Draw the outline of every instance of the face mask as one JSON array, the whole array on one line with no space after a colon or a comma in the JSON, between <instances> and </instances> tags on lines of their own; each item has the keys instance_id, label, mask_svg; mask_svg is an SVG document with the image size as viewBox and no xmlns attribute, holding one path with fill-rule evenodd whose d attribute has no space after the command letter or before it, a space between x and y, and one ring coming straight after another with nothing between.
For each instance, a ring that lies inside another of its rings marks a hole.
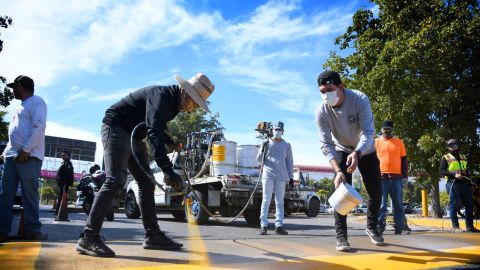
<instances>
[{"instance_id":1,"label":"face mask","mask_svg":"<svg viewBox=\"0 0 480 270\"><path fill-rule=\"evenodd\" d=\"M391 129L382 129L382 135L388 138L392 137L393 135L393 130Z\"/></svg>"},{"instance_id":2,"label":"face mask","mask_svg":"<svg viewBox=\"0 0 480 270\"><path fill-rule=\"evenodd\" d=\"M458 151L458 145L452 145L448 147L448 150L453 153L459 152Z\"/></svg>"},{"instance_id":3,"label":"face mask","mask_svg":"<svg viewBox=\"0 0 480 270\"><path fill-rule=\"evenodd\" d=\"M323 99L329 106L334 107L338 102L340 98L337 94L337 91L333 91L331 92L321 93Z\"/></svg>"},{"instance_id":4,"label":"face mask","mask_svg":"<svg viewBox=\"0 0 480 270\"><path fill-rule=\"evenodd\" d=\"M283 134L283 131L279 130L274 130L273 137L279 139L280 139Z\"/></svg>"}]
</instances>

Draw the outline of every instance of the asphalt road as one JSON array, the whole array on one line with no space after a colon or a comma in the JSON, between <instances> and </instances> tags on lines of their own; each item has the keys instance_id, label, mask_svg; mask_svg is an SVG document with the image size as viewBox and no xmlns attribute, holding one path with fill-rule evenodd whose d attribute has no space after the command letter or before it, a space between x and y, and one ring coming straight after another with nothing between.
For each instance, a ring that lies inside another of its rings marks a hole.
<instances>
[{"instance_id":1,"label":"asphalt road","mask_svg":"<svg viewBox=\"0 0 480 270\"><path fill-rule=\"evenodd\" d=\"M144 235L141 219L129 219L121 212L116 213L114 222L105 221L101 234L105 237L107 243L117 254L116 258L97 258L78 254L75 250L75 244L85 223L86 215L80 212L69 213L70 222L54 222L51 207L42 207L41 214L44 232L49 234L49 240L41 243L15 241L0 245L0 269L157 269L315 269L417 269L462 267L480 269L480 234L465 233L455 234L440 230L430 230L416 225L412 234L397 236L391 231L386 232L384 246L374 246L365 234L366 221L364 217L349 217L349 240L353 250L347 253L335 251L335 235L333 215L321 215L315 218L310 218L300 214L287 217L284 225L290 235L285 236L275 235L271 226L267 236L258 236L258 228L249 226L242 217L228 225L211 220L208 225L197 226L175 221L170 214L158 214L158 221L160 226L170 237L184 244L184 249L178 252L145 250L141 247Z\"/></svg>"}]
</instances>

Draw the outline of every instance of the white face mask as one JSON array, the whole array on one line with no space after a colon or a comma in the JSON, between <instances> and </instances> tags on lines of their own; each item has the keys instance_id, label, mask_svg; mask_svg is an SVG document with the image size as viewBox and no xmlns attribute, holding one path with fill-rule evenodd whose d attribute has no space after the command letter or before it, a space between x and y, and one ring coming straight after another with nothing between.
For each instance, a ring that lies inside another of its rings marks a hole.
<instances>
[{"instance_id":1,"label":"white face mask","mask_svg":"<svg viewBox=\"0 0 480 270\"><path fill-rule=\"evenodd\" d=\"M280 139L283 134L283 131L279 130L274 130L273 137L279 139Z\"/></svg>"},{"instance_id":2,"label":"white face mask","mask_svg":"<svg viewBox=\"0 0 480 270\"><path fill-rule=\"evenodd\" d=\"M329 106L334 107L338 102L340 98L337 94L337 91L333 91L331 92L321 93L323 99Z\"/></svg>"}]
</instances>

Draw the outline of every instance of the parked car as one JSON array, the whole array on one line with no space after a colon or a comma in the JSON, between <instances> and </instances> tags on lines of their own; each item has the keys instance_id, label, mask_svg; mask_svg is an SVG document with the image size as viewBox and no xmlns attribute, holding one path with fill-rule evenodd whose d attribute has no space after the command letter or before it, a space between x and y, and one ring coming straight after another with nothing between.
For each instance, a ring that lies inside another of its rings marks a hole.
<instances>
[{"instance_id":1,"label":"parked car","mask_svg":"<svg viewBox=\"0 0 480 270\"><path fill-rule=\"evenodd\" d=\"M326 208L327 210L328 206L324 204L321 204L319 209L319 213L326 213Z\"/></svg>"}]
</instances>

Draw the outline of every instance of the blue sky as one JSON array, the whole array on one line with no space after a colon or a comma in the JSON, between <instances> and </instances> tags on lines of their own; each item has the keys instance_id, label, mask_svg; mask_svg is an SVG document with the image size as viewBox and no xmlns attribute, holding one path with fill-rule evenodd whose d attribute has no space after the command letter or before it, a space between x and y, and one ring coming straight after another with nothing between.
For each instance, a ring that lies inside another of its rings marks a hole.
<instances>
[{"instance_id":1,"label":"blue sky","mask_svg":"<svg viewBox=\"0 0 480 270\"><path fill-rule=\"evenodd\" d=\"M4 48L0 55L0 73L10 81L20 74L28 75L36 81L36 94L44 98L48 107L47 135L97 141L97 160L101 160L100 127L105 110L112 104L130 92L148 85L175 85L174 74L179 74L187 80L197 72L206 73L217 88L209 99L211 112L220 114L220 120L225 128L225 137L240 144L256 144L254 129L259 121L281 121L285 122L285 139L292 144L295 164L328 165L320 152L313 112L321 101L315 78L323 70L322 66L331 50L339 51L332 41L350 25L353 13L360 8L374 8L369 1L225 1L181 1L159 0L121 1L113 0L53 1L14 1L0 0L2 15L13 17L14 25L10 28L1 30ZM7 122L19 101L15 101L8 108Z\"/></svg>"}]
</instances>

